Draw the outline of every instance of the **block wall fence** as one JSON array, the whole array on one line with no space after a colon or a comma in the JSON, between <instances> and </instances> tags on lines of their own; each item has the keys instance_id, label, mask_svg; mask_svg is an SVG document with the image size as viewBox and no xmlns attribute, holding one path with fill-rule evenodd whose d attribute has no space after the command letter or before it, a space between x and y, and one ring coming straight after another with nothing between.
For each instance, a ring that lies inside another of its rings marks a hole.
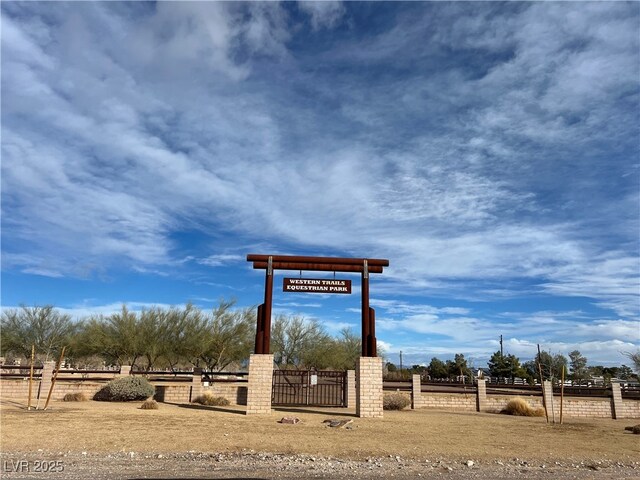
<instances>
[{"instance_id":1,"label":"block wall fence","mask_svg":"<svg viewBox=\"0 0 640 480\"><path fill-rule=\"evenodd\" d=\"M412 391L403 393L412 399L412 408L419 409L449 410L475 412L497 412L503 409L514 396L500 395L487 395L484 381L480 381L475 392L454 394L425 392L421 391L419 376L412 378ZM194 375L192 381L179 383L156 381L151 382L156 388L155 400L170 403L187 403L192 401L207 390L216 396L223 396L236 405L247 405L248 382L215 382L209 385L202 382L200 375ZM640 419L640 400L622 399L619 385L614 384L611 398L589 398L565 396L563 404L563 416L567 418L593 418ZM109 381L109 375L102 373L99 379L92 379L90 375L77 379L60 376L57 380L52 395L52 401L61 400L68 393L82 392L90 398ZM0 378L0 398L26 401L28 396L28 379ZM43 379L34 379L32 394L32 405L35 405L39 394L41 407L45 403L51 379L46 377L48 369L43 369ZM347 373L347 396L349 409L356 407L358 394L356 390L356 376L354 370ZM258 399L262 410L270 409L270 396L266 393L270 388L270 379L266 373L271 365L260 365L259 369L264 371L262 382L265 386L263 395ZM553 395L553 411L550 400L548 405L550 419L554 414L557 421L560 414L560 396ZM521 395L533 408L542 407L542 397ZM110 378L116 378L129 374L130 368L123 367L122 373L114 372ZM379 392L376 384L374 397L378 398ZM370 395L374 393L363 390L360 394ZM549 383L545 382L547 389L551 388Z\"/></svg>"}]
</instances>

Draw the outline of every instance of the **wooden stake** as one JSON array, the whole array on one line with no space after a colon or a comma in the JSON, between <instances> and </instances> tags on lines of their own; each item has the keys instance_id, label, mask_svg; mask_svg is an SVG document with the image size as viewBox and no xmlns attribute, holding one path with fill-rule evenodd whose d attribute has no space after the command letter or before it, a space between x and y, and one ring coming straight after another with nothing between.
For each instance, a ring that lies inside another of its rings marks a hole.
<instances>
[{"instance_id":1,"label":"wooden stake","mask_svg":"<svg viewBox=\"0 0 640 480\"><path fill-rule=\"evenodd\" d=\"M43 410L46 410L48 406L52 393L55 384L60 368L62 361L64 357L64 353L66 348L67 347L63 346L61 354L58 363L57 363L55 372L52 381L48 394L46 402Z\"/></svg>"},{"instance_id":2,"label":"wooden stake","mask_svg":"<svg viewBox=\"0 0 640 480\"><path fill-rule=\"evenodd\" d=\"M547 408L545 396L544 385L544 381L542 373L541 362L541 357L540 346L539 344L537 345L538 351L538 366L541 386L542 392L543 405L545 412L546 422L549 423L548 409Z\"/></svg>"},{"instance_id":3,"label":"wooden stake","mask_svg":"<svg viewBox=\"0 0 640 480\"><path fill-rule=\"evenodd\" d=\"M34 368L35 346L36 345L32 345L31 357L30 368L29 384L28 391L28 410L31 410L32 392L33 378Z\"/></svg>"},{"instance_id":4,"label":"wooden stake","mask_svg":"<svg viewBox=\"0 0 640 480\"><path fill-rule=\"evenodd\" d=\"M562 365L561 384L560 406L560 424L563 424L563 394L564 390L565 374L565 369L564 365Z\"/></svg>"}]
</instances>

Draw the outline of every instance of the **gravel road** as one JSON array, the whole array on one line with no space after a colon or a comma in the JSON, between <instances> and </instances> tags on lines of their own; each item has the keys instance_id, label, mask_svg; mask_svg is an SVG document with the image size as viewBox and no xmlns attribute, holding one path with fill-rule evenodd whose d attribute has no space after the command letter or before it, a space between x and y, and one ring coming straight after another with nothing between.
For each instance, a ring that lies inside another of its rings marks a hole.
<instances>
[{"instance_id":1,"label":"gravel road","mask_svg":"<svg viewBox=\"0 0 640 480\"><path fill-rule=\"evenodd\" d=\"M335 479L427 479L440 478L452 480L465 479L576 479L640 479L640 461L623 463L619 462L537 462L533 464L516 458L506 461L444 458L406 459L399 456L373 457L358 461L329 457L259 453L248 451L237 453L201 453L193 452L170 454L123 452L111 454L40 452L1 454L3 479L99 480L186 479L257 479L272 480Z\"/></svg>"}]
</instances>

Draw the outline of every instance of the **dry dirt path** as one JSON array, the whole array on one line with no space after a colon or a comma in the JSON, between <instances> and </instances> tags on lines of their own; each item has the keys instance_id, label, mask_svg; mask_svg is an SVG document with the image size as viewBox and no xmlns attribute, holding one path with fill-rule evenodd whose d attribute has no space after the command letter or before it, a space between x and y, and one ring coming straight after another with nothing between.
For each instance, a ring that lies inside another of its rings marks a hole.
<instances>
[{"instance_id":1,"label":"dry dirt path","mask_svg":"<svg viewBox=\"0 0 640 480\"><path fill-rule=\"evenodd\" d=\"M585 420L568 419L565 425L550 425L542 418L520 418L499 415L426 410L386 412L384 419L361 419L353 417L353 411L343 409L275 411L270 416L246 417L243 407L223 408L161 404L159 410L139 410L138 405L95 402L70 403L54 402L48 411L28 412L20 402L0 401L0 467L3 479L175 479L262 478L266 479L345 478L449 478L496 478L601 479L640 478L640 437L624 431L624 427L639 421ZM337 429L328 427L322 422L329 418L353 419L347 427ZM276 422L286 415L295 415L302 421L294 426Z\"/></svg>"}]
</instances>

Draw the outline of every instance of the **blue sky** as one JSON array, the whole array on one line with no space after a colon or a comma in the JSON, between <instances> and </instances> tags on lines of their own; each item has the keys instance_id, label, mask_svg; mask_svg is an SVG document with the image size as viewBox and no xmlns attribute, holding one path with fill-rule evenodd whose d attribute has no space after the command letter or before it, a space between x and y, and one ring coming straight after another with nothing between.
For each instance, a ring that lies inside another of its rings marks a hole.
<instances>
[{"instance_id":1,"label":"blue sky","mask_svg":"<svg viewBox=\"0 0 640 480\"><path fill-rule=\"evenodd\" d=\"M504 335L506 350L528 360L538 344L556 354L578 349L594 364L629 363L623 354L640 347L640 3L338 3L176 3L2 2L2 307L51 303L76 316L111 312L124 302L136 310L152 305L181 305L188 301L209 309L223 296L245 307L263 302L263 272L252 271L245 254L260 253L388 258L391 266L371 280L372 305L377 309L377 336L390 361L418 363L462 353L482 367ZM334 296L282 293L281 271L275 281L274 312L318 318L332 334L349 325L359 330L359 279L353 276L355 294Z\"/></svg>"}]
</instances>

